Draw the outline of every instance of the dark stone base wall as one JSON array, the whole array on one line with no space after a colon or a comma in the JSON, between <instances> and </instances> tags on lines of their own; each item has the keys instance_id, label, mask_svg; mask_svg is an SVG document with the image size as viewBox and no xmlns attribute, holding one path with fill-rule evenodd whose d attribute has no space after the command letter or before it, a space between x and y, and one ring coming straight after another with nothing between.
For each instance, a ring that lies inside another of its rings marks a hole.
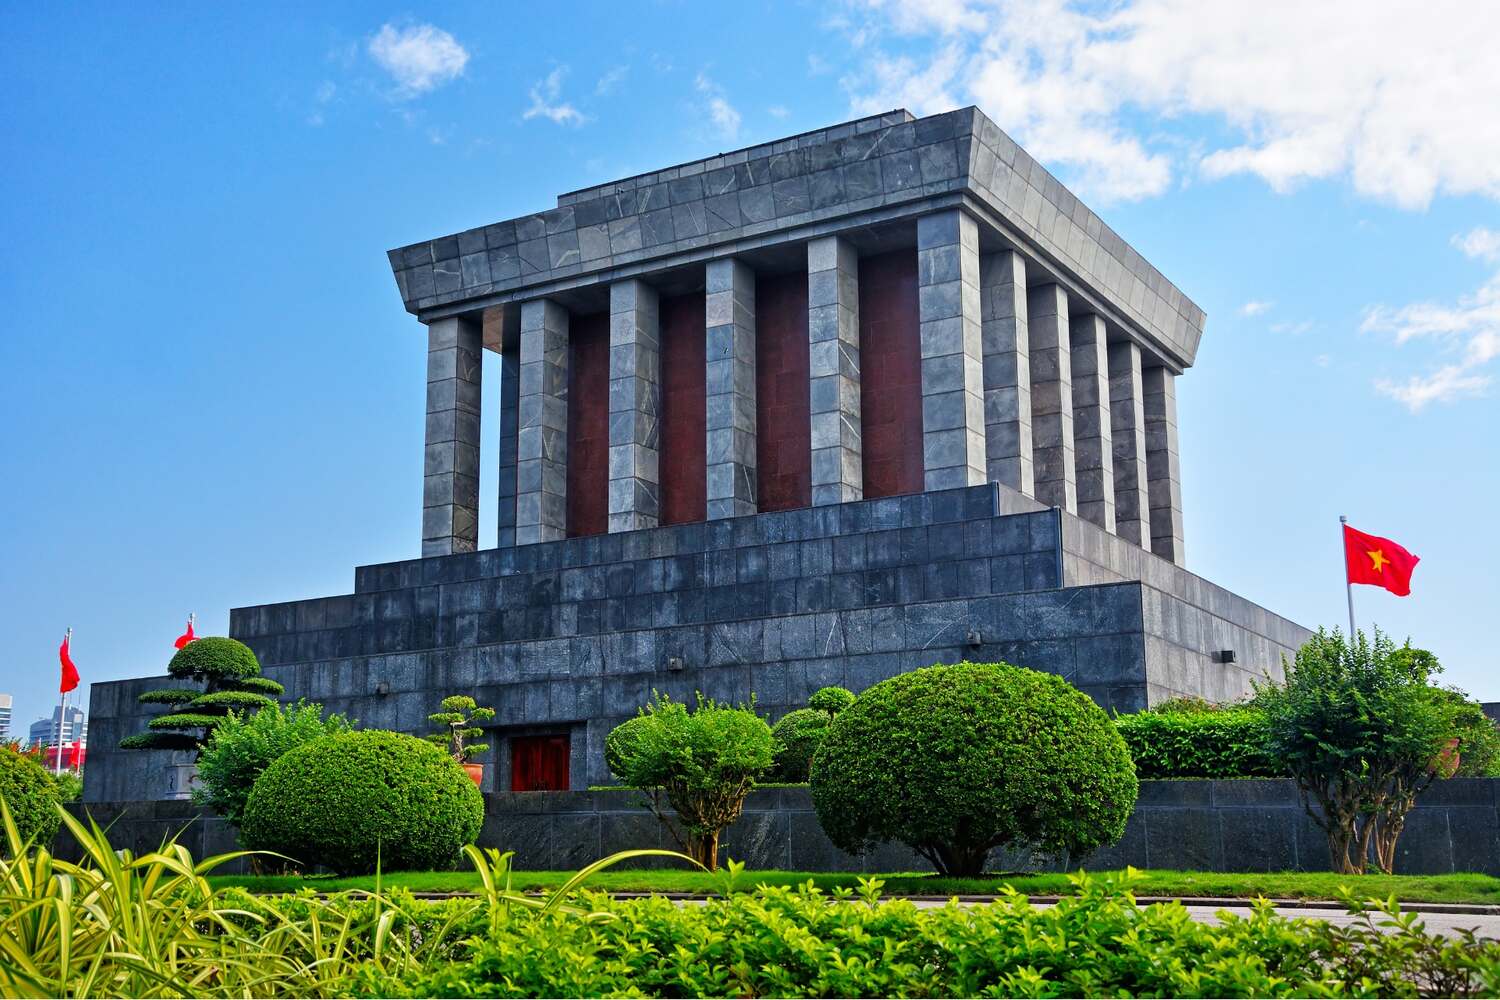
<instances>
[{"instance_id":1,"label":"dark stone base wall","mask_svg":"<svg viewBox=\"0 0 1500 1000\"><path fill-rule=\"evenodd\" d=\"M288 700L308 697L367 726L419 733L446 694L469 693L497 710L485 790L508 790L507 736L565 731L571 738L570 788L610 782L603 760L603 738L657 691L688 702L698 692L721 701L749 702L774 721L825 684L860 690L897 674L936 663L1002 660L1062 675L1108 709L1130 712L1176 692L1225 699L1248 691L1247 677L1274 670L1306 632L1153 556L1079 521L997 487L973 487L365 567L357 569L355 594L233 610L229 632L254 648L268 675L286 686ZM135 800L164 795L166 754L116 750L120 738L143 729L153 713L134 701L156 679L93 684L91 695L92 752L84 789L87 801ZM1237 665L1213 663L1215 649L1236 649Z\"/></svg>"},{"instance_id":2,"label":"dark stone base wall","mask_svg":"<svg viewBox=\"0 0 1500 1000\"><path fill-rule=\"evenodd\" d=\"M1122 842L1084 859L994 855L992 870L1043 870L1141 868L1255 872L1329 870L1325 836L1304 812L1293 782L1282 780L1145 781ZM632 791L488 794L480 846L516 851L517 868L571 871L617 851L646 847L679 848ZM807 788L774 788L754 791L743 816L725 833L722 857L744 861L750 869L891 872L932 870L921 858L899 845L887 845L861 857L840 852L822 833ZM1455 779L1433 785L1410 815L1398 845L1397 872L1408 874L1472 872L1500 875L1500 779ZM155 849L164 838L182 832L181 841L200 857L236 849L233 829L217 817L199 818L197 809L185 802L83 803L72 807L76 814L88 810L104 825L112 821L111 843L140 852ZM77 856L66 833L58 845L65 856ZM666 862L642 862L633 866L666 866Z\"/></svg>"}]
</instances>

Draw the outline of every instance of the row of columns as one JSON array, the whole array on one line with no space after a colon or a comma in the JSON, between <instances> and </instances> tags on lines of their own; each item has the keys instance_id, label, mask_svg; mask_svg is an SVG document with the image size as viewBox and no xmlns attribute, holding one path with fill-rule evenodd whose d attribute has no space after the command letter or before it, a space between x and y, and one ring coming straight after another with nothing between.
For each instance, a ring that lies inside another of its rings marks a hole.
<instances>
[{"instance_id":1,"label":"row of columns","mask_svg":"<svg viewBox=\"0 0 1500 1000\"><path fill-rule=\"evenodd\" d=\"M925 489L937 490L995 481L1094 523L1175 562L1183 560L1174 373L1145 362L1137 343L1108 339L1104 318L1086 310L1073 312L1067 290L1052 282L1027 286L1025 259L1009 250L981 257L977 220L955 209L918 219L918 298ZM502 362L502 442L514 442L514 454L502 454L500 545L533 543L566 537L568 311L554 300L540 299L521 304L519 362ZM857 252L846 239L828 235L807 244L811 491L814 506L863 498ZM739 259L710 261L705 272L706 513L710 520L755 513L756 505L756 312L754 271ZM657 526L660 506L660 319L657 292L638 278L609 287L608 527L617 532ZM423 535L423 555L471 551L477 546L480 362L480 325L452 317L430 323Z\"/></svg>"}]
</instances>

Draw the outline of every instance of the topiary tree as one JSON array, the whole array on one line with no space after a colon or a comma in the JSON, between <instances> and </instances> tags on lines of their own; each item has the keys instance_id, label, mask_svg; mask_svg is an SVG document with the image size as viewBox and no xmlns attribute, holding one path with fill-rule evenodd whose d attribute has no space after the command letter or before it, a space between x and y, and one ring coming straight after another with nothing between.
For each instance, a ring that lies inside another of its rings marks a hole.
<instances>
[{"instance_id":1,"label":"topiary tree","mask_svg":"<svg viewBox=\"0 0 1500 1000\"><path fill-rule=\"evenodd\" d=\"M30 755L18 752L8 747L0 747L0 797L8 807L21 839L49 849L60 824L60 817L57 808L60 798L58 785L51 774ZM8 853L7 839L0 830L0 857Z\"/></svg>"},{"instance_id":2,"label":"topiary tree","mask_svg":"<svg viewBox=\"0 0 1500 1000\"><path fill-rule=\"evenodd\" d=\"M854 695L846 689L839 687L824 687L810 697L806 708L796 709L786 714L771 730L777 745L775 761L770 777L775 781L788 782L804 782L808 780L811 759L835 715L854 701Z\"/></svg>"},{"instance_id":3,"label":"topiary tree","mask_svg":"<svg viewBox=\"0 0 1500 1000\"><path fill-rule=\"evenodd\" d=\"M429 721L442 729L428 736L428 740L441 747L445 747L454 760L462 764L474 756L489 750L488 744L475 744L466 742L483 736L483 729L473 724L492 720L496 714L493 708L478 707L472 696L456 695L445 698L441 703L443 711L429 715Z\"/></svg>"},{"instance_id":4,"label":"topiary tree","mask_svg":"<svg viewBox=\"0 0 1500 1000\"><path fill-rule=\"evenodd\" d=\"M274 703L250 713L230 712L208 735L198 760L197 773L199 783L192 796L194 802L212 809L236 827L241 826L246 803L254 783L270 764L292 749L324 736L353 730L353 723L340 713L323 718L321 704L301 702L285 708Z\"/></svg>"},{"instance_id":5,"label":"topiary tree","mask_svg":"<svg viewBox=\"0 0 1500 1000\"><path fill-rule=\"evenodd\" d=\"M738 818L754 781L771 768L775 744L769 726L749 708L716 703L699 695L695 711L658 694L636 719L622 724L609 734L614 743L612 770L626 783L647 793L649 807L686 852L710 871L718 870L718 843L723 830ZM661 808L663 795L676 815L675 820Z\"/></svg>"},{"instance_id":6,"label":"topiary tree","mask_svg":"<svg viewBox=\"0 0 1500 1000\"><path fill-rule=\"evenodd\" d=\"M1138 784L1127 748L1108 716L1091 699L1059 677L1003 663L964 663L917 670L871 686L833 720L812 762L812 798L823 829L838 847L855 854L887 840L904 842L946 875L980 876L991 849L1027 847L1077 857L1119 839L1136 800Z\"/></svg>"},{"instance_id":7,"label":"topiary tree","mask_svg":"<svg viewBox=\"0 0 1500 1000\"><path fill-rule=\"evenodd\" d=\"M307 867L325 867L342 874L370 873L379 865L386 871L451 868L465 846L476 840L485 814L482 795L460 765L441 749L418 737L371 729L328 735L291 749L267 767L250 792L243 815L242 839L248 849L273 851L290 857Z\"/></svg>"},{"instance_id":8,"label":"topiary tree","mask_svg":"<svg viewBox=\"0 0 1500 1000\"><path fill-rule=\"evenodd\" d=\"M1464 722L1453 694L1429 683L1440 667L1432 653L1409 646L1398 647L1377 628L1369 640L1359 631L1350 642L1337 630L1317 632L1285 667L1285 683L1256 686L1255 704L1268 720L1268 750L1296 779L1306 811L1326 834L1334 870L1344 873L1363 873L1372 854L1378 867L1387 874L1393 870L1395 845L1417 796L1439 777L1452 773L1451 754L1462 754Z\"/></svg>"},{"instance_id":9,"label":"topiary tree","mask_svg":"<svg viewBox=\"0 0 1500 1000\"><path fill-rule=\"evenodd\" d=\"M228 637L202 637L188 643L173 656L167 668L171 677L200 684L202 688L176 687L147 691L137 698L141 704L170 706L171 710L149 721L147 732L124 737L119 745L124 749L200 750L209 735L232 710L249 711L273 705L285 689L277 682L260 676L260 665L251 648Z\"/></svg>"}]
</instances>

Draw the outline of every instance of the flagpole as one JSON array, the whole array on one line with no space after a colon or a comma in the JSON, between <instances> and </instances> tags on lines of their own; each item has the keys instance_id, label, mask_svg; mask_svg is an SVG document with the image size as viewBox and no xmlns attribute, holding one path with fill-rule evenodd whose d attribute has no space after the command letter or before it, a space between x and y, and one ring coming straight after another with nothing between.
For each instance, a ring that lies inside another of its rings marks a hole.
<instances>
[{"instance_id":1,"label":"flagpole","mask_svg":"<svg viewBox=\"0 0 1500 1000\"><path fill-rule=\"evenodd\" d=\"M1356 632L1354 608L1352 594L1352 584L1349 579L1347 548L1347 542L1344 536L1343 527L1347 526L1348 518L1341 514L1339 518L1341 526L1341 550L1344 554L1346 565L1345 571L1349 621L1349 647L1353 648Z\"/></svg>"},{"instance_id":2,"label":"flagpole","mask_svg":"<svg viewBox=\"0 0 1500 1000\"><path fill-rule=\"evenodd\" d=\"M60 703L58 713L56 755L54 769L55 776L60 775L62 755L62 737L65 720L67 695L66 691L60 691ZM71 632L71 627L68 627L65 634L65 640L70 648Z\"/></svg>"}]
</instances>

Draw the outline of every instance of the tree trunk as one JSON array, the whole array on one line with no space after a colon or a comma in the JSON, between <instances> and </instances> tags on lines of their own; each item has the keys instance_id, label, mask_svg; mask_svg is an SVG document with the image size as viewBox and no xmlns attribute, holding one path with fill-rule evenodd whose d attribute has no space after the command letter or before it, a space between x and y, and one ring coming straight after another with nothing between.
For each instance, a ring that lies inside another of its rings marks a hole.
<instances>
[{"instance_id":1,"label":"tree trunk","mask_svg":"<svg viewBox=\"0 0 1500 1000\"><path fill-rule=\"evenodd\" d=\"M976 847L972 845L943 845L936 848L938 857L941 862L940 869L942 874L949 876L975 878L982 876L984 867L989 851L987 846Z\"/></svg>"},{"instance_id":2,"label":"tree trunk","mask_svg":"<svg viewBox=\"0 0 1500 1000\"><path fill-rule=\"evenodd\" d=\"M716 830L707 834L689 836L689 854L710 872L716 872L718 868L718 851L720 832Z\"/></svg>"}]
</instances>

